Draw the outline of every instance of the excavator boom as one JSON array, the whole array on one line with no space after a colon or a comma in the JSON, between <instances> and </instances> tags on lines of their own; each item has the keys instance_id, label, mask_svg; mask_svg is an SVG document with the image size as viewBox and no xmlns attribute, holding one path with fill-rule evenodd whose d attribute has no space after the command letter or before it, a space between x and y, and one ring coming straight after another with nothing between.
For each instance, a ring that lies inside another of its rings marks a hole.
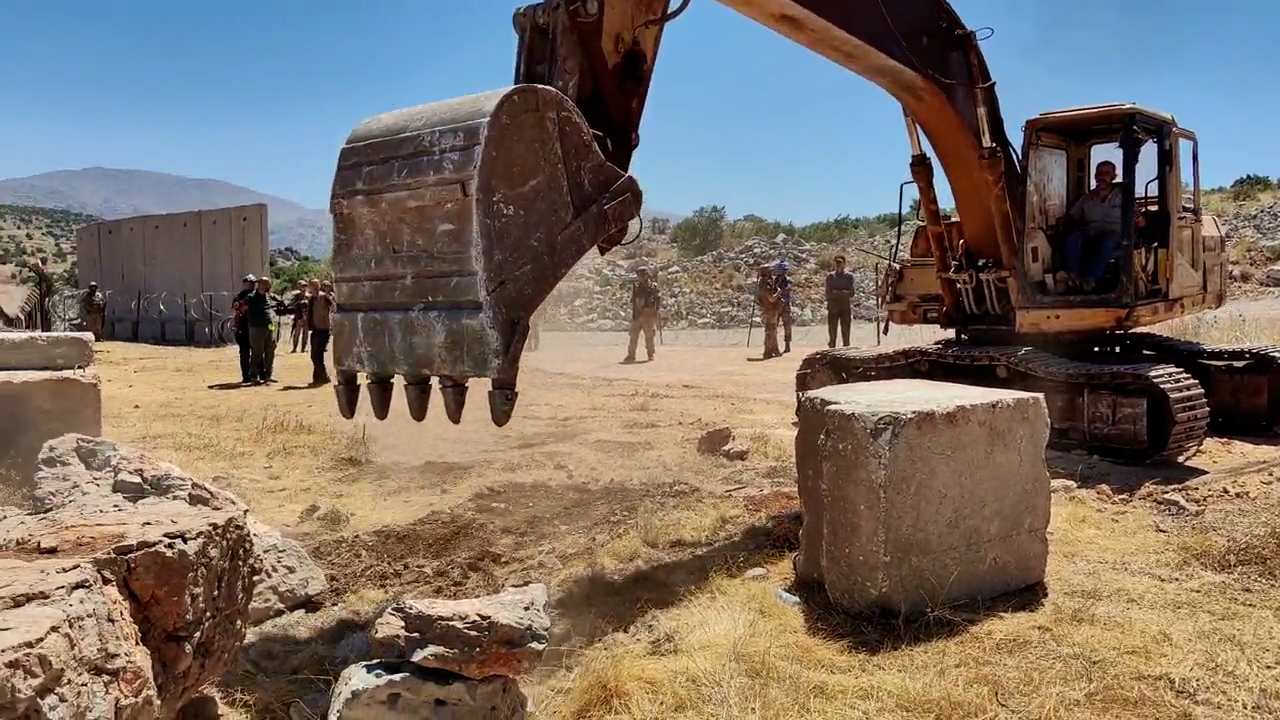
<instances>
[{"instance_id":1,"label":"excavator boom","mask_svg":"<svg viewBox=\"0 0 1280 720\"><path fill-rule=\"evenodd\" d=\"M333 332L339 410L348 419L356 412L363 372L374 417L388 417L395 376L401 376L411 417L424 419L435 377L450 421L460 422L470 378L490 378L489 407L493 423L504 426L513 412L520 361L533 313L578 260L594 246L603 254L621 243L643 204L639 185L626 171L640 141L639 128L663 31L689 6L689 0L549 0L519 8L513 17L518 43L514 84L508 88L388 113L367 120L352 132L340 153L331 196L334 231L333 264L337 301ZM920 148L919 131L934 149L965 223L966 252L1011 268L1015 258L1022 181L977 39L945 0L720 0L732 8L881 86L903 105L912 142L913 172L921 189L927 221L941 228L929 159Z\"/></svg>"}]
</instances>

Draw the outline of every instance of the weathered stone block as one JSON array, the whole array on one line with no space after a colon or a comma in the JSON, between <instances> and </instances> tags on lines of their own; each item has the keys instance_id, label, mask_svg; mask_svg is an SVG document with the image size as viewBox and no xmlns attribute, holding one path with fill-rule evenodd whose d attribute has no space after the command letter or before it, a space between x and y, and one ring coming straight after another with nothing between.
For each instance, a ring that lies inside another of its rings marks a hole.
<instances>
[{"instance_id":1,"label":"weathered stone block","mask_svg":"<svg viewBox=\"0 0 1280 720\"><path fill-rule=\"evenodd\" d=\"M94 341L91 333L57 333L5 332L0 334L0 371L23 370L70 370L87 367L92 364L94 356Z\"/></svg>"},{"instance_id":2,"label":"weathered stone block","mask_svg":"<svg viewBox=\"0 0 1280 720\"><path fill-rule=\"evenodd\" d=\"M22 481L29 481L35 471L37 457L44 442L68 433L76 433L95 436L102 433L102 406L100 380L94 371L0 371L0 475L15 475Z\"/></svg>"},{"instance_id":3,"label":"weathered stone block","mask_svg":"<svg viewBox=\"0 0 1280 720\"><path fill-rule=\"evenodd\" d=\"M343 671L334 685L327 720L394 720L399 718L421 720L523 720L527 711L527 701L514 678L494 676L480 680L467 678L441 669L427 668L412 662L400 660L383 660L352 665Z\"/></svg>"},{"instance_id":4,"label":"weathered stone block","mask_svg":"<svg viewBox=\"0 0 1280 720\"><path fill-rule=\"evenodd\" d=\"M796 568L798 581L823 585L834 604L852 612L885 610L907 614L958 602L988 598L1043 582L1047 563L1050 486L1044 455L1049 433L1048 411L1040 394L917 380L889 380L824 387L802 395L796 445L799 490L804 516Z\"/></svg>"}]
</instances>

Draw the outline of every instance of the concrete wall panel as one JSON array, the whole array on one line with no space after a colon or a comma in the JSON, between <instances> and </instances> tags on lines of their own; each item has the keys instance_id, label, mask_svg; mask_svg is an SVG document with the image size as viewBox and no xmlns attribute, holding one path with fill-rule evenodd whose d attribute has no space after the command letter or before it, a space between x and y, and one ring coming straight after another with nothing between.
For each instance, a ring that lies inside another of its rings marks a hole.
<instances>
[{"instance_id":1,"label":"concrete wall panel","mask_svg":"<svg viewBox=\"0 0 1280 720\"><path fill-rule=\"evenodd\" d=\"M86 288L89 282L97 281L101 284L101 277L103 273L101 249L99 237L99 233L101 228L99 224L92 224L77 229L76 246L76 258L78 274L78 287L82 289Z\"/></svg>"},{"instance_id":2,"label":"concrete wall panel","mask_svg":"<svg viewBox=\"0 0 1280 720\"><path fill-rule=\"evenodd\" d=\"M80 231L85 238L98 234L98 278L103 290L110 291L109 317L122 340L133 335L120 326L135 321L135 302L140 291L145 303L138 332L140 340L174 342L201 341L187 332L193 325L183 306L184 297L200 311L205 307L195 299L203 295L210 297L213 310L224 315L230 312L230 295L238 290L242 276L251 272L258 275L270 272L266 206L261 204L204 211L144 216L97 223ZM91 248L80 262L93 262ZM85 282L92 279L82 273Z\"/></svg>"},{"instance_id":3,"label":"concrete wall panel","mask_svg":"<svg viewBox=\"0 0 1280 720\"><path fill-rule=\"evenodd\" d=\"M201 287L206 299L200 312L211 309L216 317L229 314L231 295L240 287L235 273L231 250L232 213L227 209L200 211L201 227L202 274Z\"/></svg>"}]
</instances>

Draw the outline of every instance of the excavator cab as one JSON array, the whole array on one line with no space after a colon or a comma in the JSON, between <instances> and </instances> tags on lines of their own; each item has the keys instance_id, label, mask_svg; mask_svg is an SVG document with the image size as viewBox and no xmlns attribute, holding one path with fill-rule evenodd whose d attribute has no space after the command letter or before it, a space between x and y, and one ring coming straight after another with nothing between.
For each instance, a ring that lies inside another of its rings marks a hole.
<instances>
[{"instance_id":1,"label":"excavator cab","mask_svg":"<svg viewBox=\"0 0 1280 720\"><path fill-rule=\"evenodd\" d=\"M1220 306L1223 301L1224 275L1222 236L1215 219L1205 216L1201 208L1196 135L1178 126L1173 116L1128 104L1114 104L1042 113L1026 123L1022 155L1025 169L1025 225L1019 276L1023 290L1022 309L1132 308L1174 303L1155 312L1178 316L1186 310ZM1099 174L1112 175L1121 217L1118 237L1092 231L1069 211L1093 188Z\"/></svg>"}]
</instances>

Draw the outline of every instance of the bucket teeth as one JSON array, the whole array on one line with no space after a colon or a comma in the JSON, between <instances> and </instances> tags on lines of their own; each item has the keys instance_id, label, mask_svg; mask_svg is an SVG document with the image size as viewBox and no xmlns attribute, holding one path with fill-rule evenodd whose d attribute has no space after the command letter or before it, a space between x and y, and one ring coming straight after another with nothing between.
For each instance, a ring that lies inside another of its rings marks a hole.
<instances>
[{"instance_id":1,"label":"bucket teeth","mask_svg":"<svg viewBox=\"0 0 1280 720\"><path fill-rule=\"evenodd\" d=\"M384 420L388 417L394 388L392 378L383 376L371 376L367 386L372 412L378 421Z\"/></svg>"},{"instance_id":2,"label":"bucket teeth","mask_svg":"<svg viewBox=\"0 0 1280 720\"><path fill-rule=\"evenodd\" d=\"M340 414L345 419L349 420L354 418L359 403L360 387L356 373L348 372L338 372L335 387L335 393Z\"/></svg>"},{"instance_id":3,"label":"bucket teeth","mask_svg":"<svg viewBox=\"0 0 1280 720\"><path fill-rule=\"evenodd\" d=\"M503 428L511 419L518 396L518 392L513 388L494 388L489 391L488 396L491 419L495 426Z\"/></svg>"},{"instance_id":4,"label":"bucket teeth","mask_svg":"<svg viewBox=\"0 0 1280 720\"><path fill-rule=\"evenodd\" d=\"M466 400L467 388L465 380L461 381L453 378L441 378L440 392L448 419L455 425L460 424Z\"/></svg>"},{"instance_id":5,"label":"bucket teeth","mask_svg":"<svg viewBox=\"0 0 1280 720\"><path fill-rule=\"evenodd\" d=\"M420 378L406 376L404 388L407 404L410 415L415 422L423 422L427 414L432 386L430 377Z\"/></svg>"}]
</instances>

